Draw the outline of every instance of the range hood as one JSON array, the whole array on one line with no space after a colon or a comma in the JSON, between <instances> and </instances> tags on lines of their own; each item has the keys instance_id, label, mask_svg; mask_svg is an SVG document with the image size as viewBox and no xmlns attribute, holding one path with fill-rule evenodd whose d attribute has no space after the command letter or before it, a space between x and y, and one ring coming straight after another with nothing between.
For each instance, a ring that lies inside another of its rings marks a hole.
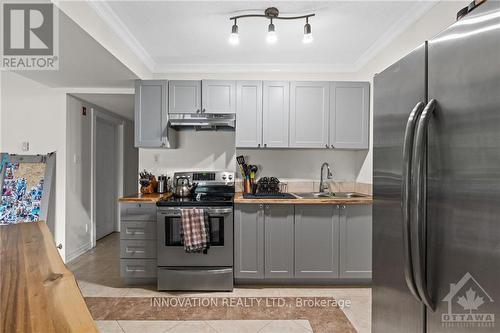
<instances>
[{"instance_id":1,"label":"range hood","mask_svg":"<svg viewBox=\"0 0 500 333\"><path fill-rule=\"evenodd\" d=\"M171 127L176 128L185 128L206 129L206 130L222 128L235 128L235 114L174 114L170 113L169 116L169 123Z\"/></svg>"}]
</instances>

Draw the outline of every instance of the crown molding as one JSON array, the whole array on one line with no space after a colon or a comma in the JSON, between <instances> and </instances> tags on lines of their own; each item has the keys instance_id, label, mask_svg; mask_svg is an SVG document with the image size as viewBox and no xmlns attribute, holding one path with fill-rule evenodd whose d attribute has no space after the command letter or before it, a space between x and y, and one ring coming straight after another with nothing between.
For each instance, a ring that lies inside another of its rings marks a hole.
<instances>
[{"instance_id":1,"label":"crown molding","mask_svg":"<svg viewBox=\"0 0 500 333\"><path fill-rule=\"evenodd\" d=\"M104 1L97 1L87 0L87 2L90 6L99 16L123 41L131 50L143 63L149 70L151 73L157 66L153 59L138 40L134 36L128 28L109 5L109 4Z\"/></svg>"},{"instance_id":2,"label":"crown molding","mask_svg":"<svg viewBox=\"0 0 500 333\"><path fill-rule=\"evenodd\" d=\"M413 4L411 8L388 28L386 32L375 41L355 62L353 66L356 72L360 70L396 38L402 34L407 29L438 3L438 1L418 1L417 3Z\"/></svg>"},{"instance_id":3,"label":"crown molding","mask_svg":"<svg viewBox=\"0 0 500 333\"><path fill-rule=\"evenodd\" d=\"M287 64L279 63L269 63L255 64L246 63L242 64L181 64L159 65L154 69L154 74L179 73L350 73L355 72L355 68L350 64L324 64L302 63L304 64L292 63Z\"/></svg>"}]
</instances>

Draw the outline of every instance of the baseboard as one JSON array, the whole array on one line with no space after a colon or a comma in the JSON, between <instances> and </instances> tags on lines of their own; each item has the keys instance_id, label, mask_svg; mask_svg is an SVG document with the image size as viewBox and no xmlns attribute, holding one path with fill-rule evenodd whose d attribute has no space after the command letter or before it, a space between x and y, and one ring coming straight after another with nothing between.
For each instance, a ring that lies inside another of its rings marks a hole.
<instances>
[{"instance_id":1,"label":"baseboard","mask_svg":"<svg viewBox=\"0 0 500 333\"><path fill-rule=\"evenodd\" d=\"M88 243L83 244L74 251L72 253L68 253L66 256L66 263L68 263L75 259L92 248L92 246L90 242Z\"/></svg>"}]
</instances>

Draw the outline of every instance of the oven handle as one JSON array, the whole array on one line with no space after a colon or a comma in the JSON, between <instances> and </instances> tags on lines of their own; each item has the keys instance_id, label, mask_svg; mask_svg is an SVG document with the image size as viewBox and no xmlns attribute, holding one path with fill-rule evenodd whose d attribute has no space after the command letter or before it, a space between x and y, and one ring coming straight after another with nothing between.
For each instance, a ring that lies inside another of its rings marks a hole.
<instances>
[{"instance_id":1,"label":"oven handle","mask_svg":"<svg viewBox=\"0 0 500 333\"><path fill-rule=\"evenodd\" d=\"M212 215L218 215L220 214L225 215L229 214L233 212L233 208L202 208L206 210L207 210L209 216ZM167 209L162 210L158 213L164 216L168 216L177 217L181 216L181 209L175 208L169 208Z\"/></svg>"}]
</instances>

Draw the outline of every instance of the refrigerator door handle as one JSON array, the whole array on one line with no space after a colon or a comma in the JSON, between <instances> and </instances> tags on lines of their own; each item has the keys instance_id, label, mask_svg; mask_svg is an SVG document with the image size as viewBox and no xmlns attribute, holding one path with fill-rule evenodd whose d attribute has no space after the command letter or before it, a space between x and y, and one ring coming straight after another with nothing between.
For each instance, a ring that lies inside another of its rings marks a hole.
<instances>
[{"instance_id":1,"label":"refrigerator door handle","mask_svg":"<svg viewBox=\"0 0 500 333\"><path fill-rule=\"evenodd\" d=\"M420 102L415 105L408 118L404 136L403 147L402 183L401 192L401 204L403 239L404 269L405 281L412 295L420 302L422 301L416 288L413 269L412 266L412 257L410 243L410 225L411 221L410 208L411 171L414 135L417 122L425 106L424 102Z\"/></svg>"},{"instance_id":2,"label":"refrigerator door handle","mask_svg":"<svg viewBox=\"0 0 500 333\"><path fill-rule=\"evenodd\" d=\"M414 176L414 182L412 182L412 188L415 198L415 208L411 210L412 214L412 219L415 223L411 224L411 230L410 239L412 250L413 269L415 276L415 282L417 290L423 303L431 310L435 311L435 305L428 291L426 277L426 248L427 244L426 235L426 189L427 169L426 165L427 159L427 138L428 126L431 116L435 110L437 103L435 99L431 99L428 103L422 113L417 125L414 144L412 172Z\"/></svg>"}]
</instances>

